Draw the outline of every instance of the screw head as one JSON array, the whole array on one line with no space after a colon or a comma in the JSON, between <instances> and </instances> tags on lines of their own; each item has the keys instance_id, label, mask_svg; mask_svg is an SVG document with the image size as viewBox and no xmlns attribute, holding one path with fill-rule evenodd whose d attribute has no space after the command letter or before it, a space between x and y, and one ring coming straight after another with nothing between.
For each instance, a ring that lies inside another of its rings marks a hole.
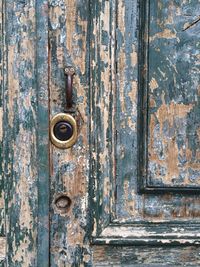
<instances>
[{"instance_id":1,"label":"screw head","mask_svg":"<svg viewBox=\"0 0 200 267\"><path fill-rule=\"evenodd\" d=\"M75 73L75 69L72 67L66 67L64 70L65 74L68 75L74 75Z\"/></svg>"}]
</instances>

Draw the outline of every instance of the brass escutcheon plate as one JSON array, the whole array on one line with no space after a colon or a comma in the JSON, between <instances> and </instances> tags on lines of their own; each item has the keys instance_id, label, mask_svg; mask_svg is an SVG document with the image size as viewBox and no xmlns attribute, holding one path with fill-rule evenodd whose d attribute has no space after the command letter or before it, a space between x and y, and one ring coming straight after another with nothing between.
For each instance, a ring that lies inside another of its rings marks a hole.
<instances>
[{"instance_id":1,"label":"brass escutcheon plate","mask_svg":"<svg viewBox=\"0 0 200 267\"><path fill-rule=\"evenodd\" d=\"M50 135L51 141L56 147L64 149L72 147L75 143L77 139L77 125L76 121L72 115L65 113L59 113L52 118L50 122ZM61 121L65 121L71 124L71 125L73 129L73 133L71 137L67 140L66 141L62 141L57 138L56 137L54 133L54 128L57 123Z\"/></svg>"}]
</instances>

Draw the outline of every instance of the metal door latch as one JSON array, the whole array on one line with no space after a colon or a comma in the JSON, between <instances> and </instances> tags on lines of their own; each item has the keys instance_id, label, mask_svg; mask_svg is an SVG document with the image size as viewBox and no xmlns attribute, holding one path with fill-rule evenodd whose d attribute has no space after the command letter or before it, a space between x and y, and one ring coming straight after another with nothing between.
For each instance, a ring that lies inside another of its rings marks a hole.
<instances>
[{"instance_id":1,"label":"metal door latch","mask_svg":"<svg viewBox=\"0 0 200 267\"><path fill-rule=\"evenodd\" d=\"M66 84L66 113L60 113L56 115L51 119L50 126L50 134L51 140L54 145L59 148L68 148L72 146L76 142L77 138L77 123L75 119L72 115L73 112L71 108L72 108L72 93L73 77L75 73L74 69L72 67L68 67L63 71L65 71L66 79L65 86ZM68 112L69 110L70 114Z\"/></svg>"}]
</instances>

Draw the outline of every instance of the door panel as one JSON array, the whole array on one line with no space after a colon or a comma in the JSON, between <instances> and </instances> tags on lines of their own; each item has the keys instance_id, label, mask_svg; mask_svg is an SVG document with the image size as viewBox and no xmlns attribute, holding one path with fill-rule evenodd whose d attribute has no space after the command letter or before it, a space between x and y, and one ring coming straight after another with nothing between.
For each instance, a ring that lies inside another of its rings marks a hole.
<instances>
[{"instance_id":1,"label":"door panel","mask_svg":"<svg viewBox=\"0 0 200 267\"><path fill-rule=\"evenodd\" d=\"M196 1L156 1L151 1L147 7L149 15L149 20L146 16L146 23L149 23L148 38L147 80L149 81L148 92L148 117L149 121L148 134L148 161L146 186L158 188L164 187L193 188L199 188L200 178L200 143L199 134L200 126L199 79L199 60L200 48L199 44L200 24L197 22L200 14L200 4L198 0Z\"/></svg>"},{"instance_id":2,"label":"door panel","mask_svg":"<svg viewBox=\"0 0 200 267\"><path fill-rule=\"evenodd\" d=\"M197 167L199 143L196 130L198 126L197 119L199 115L197 110L199 106L197 82L199 76L196 68L197 38L194 33L187 33L187 29L180 33L180 41L177 45L174 36L162 35L154 24L163 26L162 32L168 32L168 26L176 32L183 22L182 16L186 8L178 1L148 1L140 1L139 8L135 1L104 1L94 3L91 8L92 18L91 43L91 99L91 147L92 155L91 178L94 188L93 209L94 221L93 240L94 244L156 244L161 243L178 244L199 244L198 230L200 199L193 187L198 189L198 183L195 187L195 182L163 184L149 185L151 172L154 170L154 177L158 178L156 169L151 169L153 150L159 149L154 145L150 145L152 131L159 129L154 122L158 113L159 105L168 101L172 118L166 115L164 118L171 120L171 132L178 138L185 138L184 144L188 144L187 139L195 135L196 140L190 150L196 165L188 157L187 164L188 172ZM151 91L151 82L153 75L163 68L169 68L169 63L164 61L166 56L178 62L175 72L167 72L165 76L166 81L160 77L158 90L154 90L155 96ZM168 90L165 84L172 79L176 78L178 88L184 85L185 90L192 93L182 93L184 97L180 98L180 90L175 88L171 100L165 100ZM185 68L185 57L188 61L187 75L182 72L181 67ZM188 9L197 8L197 3L187 3ZM158 109L151 107L153 98L156 98ZM169 25L165 22L166 17L165 11L170 17ZM161 131L160 138L164 143L165 132ZM177 163L180 168L180 176L184 167ZM159 142L158 138L154 136L153 142ZM164 43L168 44L165 55ZM178 49L186 54L177 54ZM180 108L185 106L184 115ZM168 164L168 161L163 159L163 164ZM182 136L177 132L183 130ZM183 153L180 145L179 152ZM147 176L147 183L143 181ZM166 186L171 188L165 191ZM169 173L172 180L174 176ZM165 143L170 146L170 141ZM176 157L181 160L181 155ZM181 20L177 21L180 15ZM192 129L191 124L196 128ZM191 110L188 105L192 105ZM186 128L190 130L190 134Z\"/></svg>"}]
</instances>

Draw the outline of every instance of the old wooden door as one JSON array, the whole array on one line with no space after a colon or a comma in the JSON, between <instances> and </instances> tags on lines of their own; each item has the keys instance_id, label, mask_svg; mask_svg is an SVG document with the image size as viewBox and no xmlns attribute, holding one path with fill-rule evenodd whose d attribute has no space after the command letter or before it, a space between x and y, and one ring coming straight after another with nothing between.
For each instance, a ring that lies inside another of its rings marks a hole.
<instances>
[{"instance_id":1,"label":"old wooden door","mask_svg":"<svg viewBox=\"0 0 200 267\"><path fill-rule=\"evenodd\" d=\"M200 103L199 69L200 59L200 0L28 0L0 0L0 16L0 82L1 86L0 103L1 174L0 183L0 266L9 267L120 266L200 266ZM55 115L65 111L66 99L64 67L70 66L75 69L73 88L73 116L77 121L78 135L77 142L70 149L60 149L51 143L49 135L51 120Z\"/></svg>"}]
</instances>

